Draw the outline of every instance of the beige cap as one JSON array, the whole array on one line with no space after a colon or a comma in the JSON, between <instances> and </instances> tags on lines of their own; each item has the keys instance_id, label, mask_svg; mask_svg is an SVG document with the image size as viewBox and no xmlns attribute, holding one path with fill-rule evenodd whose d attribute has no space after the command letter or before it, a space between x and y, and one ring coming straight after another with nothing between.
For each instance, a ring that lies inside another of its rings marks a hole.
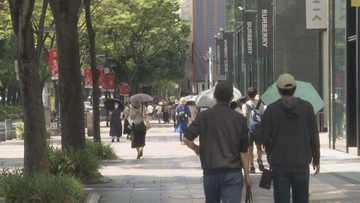
<instances>
[{"instance_id":1,"label":"beige cap","mask_svg":"<svg viewBox=\"0 0 360 203\"><path fill-rule=\"evenodd\" d=\"M182 104L186 104L187 102L186 98L185 97L181 97L183 98L180 98L180 103Z\"/></svg>"},{"instance_id":2,"label":"beige cap","mask_svg":"<svg viewBox=\"0 0 360 203\"><path fill-rule=\"evenodd\" d=\"M278 78L277 82L276 83L277 87L281 89L290 89L295 87L296 85L296 84L295 80L293 76L287 73L283 73L285 74L281 74Z\"/></svg>"}]
</instances>

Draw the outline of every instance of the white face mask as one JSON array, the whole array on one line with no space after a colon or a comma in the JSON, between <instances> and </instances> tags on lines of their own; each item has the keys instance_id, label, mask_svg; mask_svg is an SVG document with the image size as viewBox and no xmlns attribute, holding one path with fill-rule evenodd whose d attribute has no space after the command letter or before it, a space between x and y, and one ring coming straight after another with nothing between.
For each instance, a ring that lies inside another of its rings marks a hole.
<instances>
[{"instance_id":1,"label":"white face mask","mask_svg":"<svg viewBox=\"0 0 360 203\"><path fill-rule=\"evenodd\" d=\"M118 108L118 105L114 105L115 108Z\"/></svg>"}]
</instances>

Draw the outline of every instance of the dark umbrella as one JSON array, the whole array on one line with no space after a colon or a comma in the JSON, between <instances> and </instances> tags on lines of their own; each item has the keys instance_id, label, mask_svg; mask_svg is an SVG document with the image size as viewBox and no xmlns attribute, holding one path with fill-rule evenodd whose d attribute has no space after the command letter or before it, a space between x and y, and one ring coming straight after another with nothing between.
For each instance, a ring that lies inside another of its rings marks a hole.
<instances>
[{"instance_id":1,"label":"dark umbrella","mask_svg":"<svg viewBox=\"0 0 360 203\"><path fill-rule=\"evenodd\" d=\"M114 109L114 107L115 109L114 104L117 103L119 104L119 108L124 109L125 107L120 101L120 100L112 98L108 99L104 102L105 109L110 110Z\"/></svg>"}]
</instances>

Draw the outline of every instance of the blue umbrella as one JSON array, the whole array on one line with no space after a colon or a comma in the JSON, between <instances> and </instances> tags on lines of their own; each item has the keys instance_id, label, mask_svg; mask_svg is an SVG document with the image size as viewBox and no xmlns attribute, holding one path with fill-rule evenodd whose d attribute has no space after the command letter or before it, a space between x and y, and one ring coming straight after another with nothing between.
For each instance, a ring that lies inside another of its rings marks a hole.
<instances>
[{"instance_id":1,"label":"blue umbrella","mask_svg":"<svg viewBox=\"0 0 360 203\"><path fill-rule=\"evenodd\" d=\"M324 106L324 102L323 101L311 83L299 81L296 81L296 86L297 86L296 90L294 94L294 97L298 97L311 103L314 109L315 114L316 113L321 110ZM265 93L261 96L261 100L267 105L268 105L276 101L281 98L277 88L276 83L273 84L273 85L269 87Z\"/></svg>"}]
</instances>

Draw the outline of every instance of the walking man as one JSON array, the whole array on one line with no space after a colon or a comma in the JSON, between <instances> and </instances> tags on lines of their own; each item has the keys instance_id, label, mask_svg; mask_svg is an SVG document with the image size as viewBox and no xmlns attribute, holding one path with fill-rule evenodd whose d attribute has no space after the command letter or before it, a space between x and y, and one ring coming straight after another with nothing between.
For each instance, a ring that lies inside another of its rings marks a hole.
<instances>
[{"instance_id":1,"label":"walking man","mask_svg":"<svg viewBox=\"0 0 360 203\"><path fill-rule=\"evenodd\" d=\"M150 102L147 107L148 115L150 120L152 120L153 116L153 112L154 108Z\"/></svg>"},{"instance_id":2,"label":"walking man","mask_svg":"<svg viewBox=\"0 0 360 203\"><path fill-rule=\"evenodd\" d=\"M294 77L289 74L281 74L276 83L281 98L268 106L262 118L261 135L262 140L266 147L268 163L273 172L274 200L275 203L289 203L291 196L294 203L307 203L309 200L309 164L312 164L316 175L320 170L320 152L319 135L315 118L314 109L310 103L299 98L293 96L296 89L296 85ZM290 188L292 188L292 195L290 195Z\"/></svg>"},{"instance_id":3,"label":"walking man","mask_svg":"<svg viewBox=\"0 0 360 203\"><path fill-rule=\"evenodd\" d=\"M200 113L197 116L190 126L185 131L184 141L187 146L195 152L195 154L200 156L201 164L203 171L203 184L206 201L206 203L220 203L221 200L224 203L241 203L242 191L244 184L244 179L247 186L252 187L252 182L249 175L248 144L248 131L246 119L240 114L228 107L233 98L233 85L228 81L222 81L217 84L215 88L214 97L218 102L214 107ZM199 146L192 141L199 136ZM241 169L244 169L244 178Z\"/></svg>"},{"instance_id":4,"label":"walking man","mask_svg":"<svg viewBox=\"0 0 360 203\"><path fill-rule=\"evenodd\" d=\"M249 132L249 153L250 169L250 173L255 173L254 158L254 142L256 146L257 156L257 161L259 168L260 171L262 171L264 167L262 161L262 157L263 151L261 148L261 140L260 135L255 134ZM249 127L250 119L250 114L252 109L258 108L259 111L261 115L264 113L264 107L262 104L258 104L259 100L257 99L256 98L257 94L257 90L253 87L249 87L247 91L247 95L249 99L246 103L242 105L242 111L245 118L246 116L248 125Z\"/></svg>"}]
</instances>

